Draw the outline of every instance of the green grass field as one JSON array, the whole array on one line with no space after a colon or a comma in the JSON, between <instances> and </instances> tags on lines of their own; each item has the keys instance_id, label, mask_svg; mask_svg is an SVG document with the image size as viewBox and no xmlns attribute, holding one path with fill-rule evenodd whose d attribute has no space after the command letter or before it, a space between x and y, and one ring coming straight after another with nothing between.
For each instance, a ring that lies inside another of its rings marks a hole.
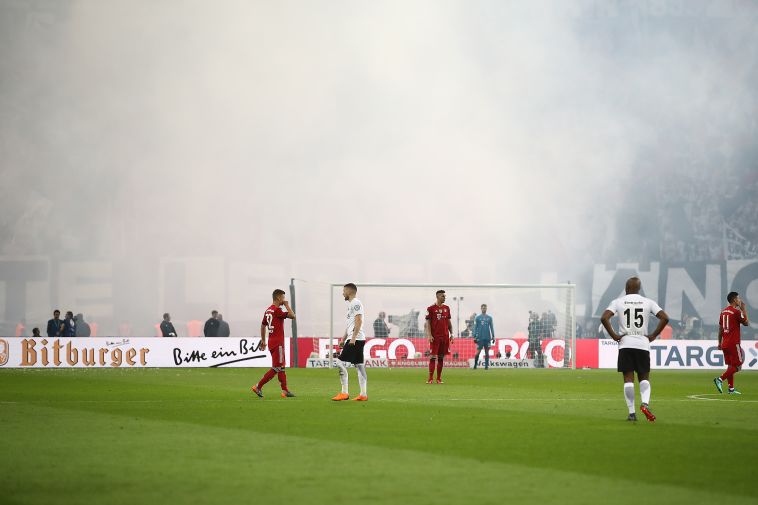
<instances>
[{"instance_id":1,"label":"green grass field","mask_svg":"<svg viewBox=\"0 0 758 505\"><path fill-rule=\"evenodd\" d=\"M755 458L758 453L758 374L747 372L736 376L742 397L713 396L712 372L652 372L652 407L659 421L627 423L620 376L612 371L524 370L446 370L446 385L424 385L425 370L369 369L369 403L328 401L339 388L336 370L288 370L290 386L298 398L280 399L276 379L266 387L264 401L250 395L249 388L264 371L260 369L9 370L0 370L1 503L35 504L236 503L272 504L349 503L575 503L580 504L667 503L758 503ZM351 370L351 393L357 389L355 370ZM712 400L687 398L699 394Z\"/></svg>"}]
</instances>

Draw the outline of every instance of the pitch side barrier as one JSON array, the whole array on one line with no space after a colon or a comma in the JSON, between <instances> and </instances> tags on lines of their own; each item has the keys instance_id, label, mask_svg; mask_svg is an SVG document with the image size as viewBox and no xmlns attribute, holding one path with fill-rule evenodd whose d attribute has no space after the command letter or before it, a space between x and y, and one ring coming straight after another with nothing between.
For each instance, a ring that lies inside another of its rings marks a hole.
<instances>
[{"instance_id":1,"label":"pitch side barrier","mask_svg":"<svg viewBox=\"0 0 758 505\"><path fill-rule=\"evenodd\" d=\"M655 369L718 369L725 368L723 357L716 340L657 340L651 344L651 366ZM535 354L526 339L516 338L497 339L490 349L490 367L510 369L533 368L541 366L548 368L561 368L564 361L565 343L564 339L543 339L540 343L542 350L542 363L535 364ZM422 368L428 366L428 357L424 354L428 347L427 339L420 338L405 339L401 338L369 338L364 349L364 357L368 365L373 367ZM576 368L593 368L616 369L619 344L610 339L576 339ZM329 356L338 350L330 346L331 340L327 338L300 338L298 363L300 367L325 368L330 367ZM477 345L470 339L459 339L453 345L445 365L454 368L471 368ZM744 370L758 370L758 341L743 341L742 346L745 356ZM480 366L483 366L483 353L480 357Z\"/></svg>"},{"instance_id":2,"label":"pitch side barrier","mask_svg":"<svg viewBox=\"0 0 758 505\"><path fill-rule=\"evenodd\" d=\"M233 367L270 367L272 363L269 352L261 350L261 337L217 338L151 338L113 337L78 338L32 338L0 337L0 368L135 368L158 367L174 368ZM285 339L285 346L288 366L290 353L290 339Z\"/></svg>"},{"instance_id":3,"label":"pitch side barrier","mask_svg":"<svg viewBox=\"0 0 758 505\"><path fill-rule=\"evenodd\" d=\"M0 337L0 368L136 368L157 367L180 368L227 367L271 367L270 353L260 350L260 337L222 338L155 338L107 337L85 338L48 338ZM720 369L726 366L716 340L659 340L651 343L651 366L655 369ZM429 343L424 339L368 339L364 356L369 367L423 368L429 364L425 352ZM498 339L490 348L491 368L518 369L537 367L534 355L525 339ZM616 368L618 345L610 339L595 340L579 339L576 343L576 363L579 368ZM296 357L289 338L284 340L288 367L296 361L300 367L330 367L330 338L299 338L298 352ZM471 367L476 348L472 341L460 339L454 346L446 364L451 367L466 368ZM549 368L560 368L564 358L564 339L541 340L543 355L542 365ZM758 341L746 340L741 343L745 358L743 370L758 370Z\"/></svg>"},{"instance_id":4,"label":"pitch side barrier","mask_svg":"<svg viewBox=\"0 0 758 505\"><path fill-rule=\"evenodd\" d=\"M651 343L650 349L651 367L655 369L722 369L726 367L722 351L718 349L718 340L657 340ZM618 344L610 339L596 340L598 347L597 368L617 368ZM740 342L745 358L742 370L758 370L758 341L748 340Z\"/></svg>"},{"instance_id":5,"label":"pitch side barrier","mask_svg":"<svg viewBox=\"0 0 758 505\"><path fill-rule=\"evenodd\" d=\"M532 368L537 367L564 368L565 339L545 339L540 342L541 353L534 352L527 340L522 338L505 338L496 340L489 350L491 368ZM364 350L364 359L371 367L428 368L429 360L425 353L429 347L428 340L424 338L368 338ZM298 366L314 368L328 367L334 364L325 365L320 361L329 361L329 356L338 352L337 347L331 347L335 341L327 338L299 338L300 355L298 361ZM449 354L445 361L445 366L451 368L472 368L477 348L473 339L456 339L451 346ZM483 367L484 349L480 357ZM384 360L379 363L374 360Z\"/></svg>"}]
</instances>

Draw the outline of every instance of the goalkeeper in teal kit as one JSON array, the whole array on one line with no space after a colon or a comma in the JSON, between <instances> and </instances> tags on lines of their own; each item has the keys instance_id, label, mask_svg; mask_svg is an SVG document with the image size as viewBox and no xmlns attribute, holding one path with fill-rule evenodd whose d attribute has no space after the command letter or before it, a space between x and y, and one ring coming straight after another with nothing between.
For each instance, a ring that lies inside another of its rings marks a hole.
<instances>
[{"instance_id":1,"label":"goalkeeper in teal kit","mask_svg":"<svg viewBox=\"0 0 758 505\"><path fill-rule=\"evenodd\" d=\"M485 352L485 369L489 369L489 346L495 342L494 326L492 317L487 314L487 304L482 304L481 309L482 313L476 316L473 333L477 348L476 354L474 360L474 370L478 367L480 353L484 348Z\"/></svg>"}]
</instances>

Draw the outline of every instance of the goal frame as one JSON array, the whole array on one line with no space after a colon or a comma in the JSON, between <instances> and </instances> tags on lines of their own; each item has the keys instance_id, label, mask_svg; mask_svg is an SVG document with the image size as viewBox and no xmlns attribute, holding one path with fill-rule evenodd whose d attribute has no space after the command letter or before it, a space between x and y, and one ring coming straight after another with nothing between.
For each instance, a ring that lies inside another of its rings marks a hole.
<instances>
[{"instance_id":1,"label":"goal frame","mask_svg":"<svg viewBox=\"0 0 758 505\"><path fill-rule=\"evenodd\" d=\"M575 293L576 285L572 283L530 284L467 284L453 283L449 284L441 283L364 283L354 282L359 289L363 287L380 288L403 288L458 289L567 289L568 296L566 302L567 306L566 315L571 317L572 324L567 330L564 340L566 349L570 349L570 355L564 352L564 368L576 369L576 298ZM334 366L334 299L334 289L343 287L346 283L329 283L329 311L329 320L329 367ZM570 367L566 366L566 359L570 361ZM366 324L365 318L363 324Z\"/></svg>"}]
</instances>

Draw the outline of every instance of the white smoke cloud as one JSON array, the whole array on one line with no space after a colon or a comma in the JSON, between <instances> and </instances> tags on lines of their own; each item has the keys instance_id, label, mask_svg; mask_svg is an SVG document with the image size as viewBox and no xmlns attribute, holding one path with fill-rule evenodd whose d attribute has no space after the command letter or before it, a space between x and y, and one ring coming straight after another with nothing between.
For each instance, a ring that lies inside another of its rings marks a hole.
<instances>
[{"instance_id":1,"label":"white smoke cloud","mask_svg":"<svg viewBox=\"0 0 758 505\"><path fill-rule=\"evenodd\" d=\"M621 199L655 181L648 172L635 177L642 154L656 163L667 159L655 146L688 143L695 149L709 149L708 140L720 138L718 149L739 153L755 130L756 6L748 2L634 2L246 2L140 2L113 0L54 3L45 8L21 1L5 7L7 45L0 47L4 79L0 85L0 122L3 212L5 254L43 254L55 250L74 258L132 258L132 263L150 265L160 257L195 256L248 260L294 276L331 279L340 276L378 281L538 282L545 271L578 272L598 260Z\"/></svg>"}]
</instances>

